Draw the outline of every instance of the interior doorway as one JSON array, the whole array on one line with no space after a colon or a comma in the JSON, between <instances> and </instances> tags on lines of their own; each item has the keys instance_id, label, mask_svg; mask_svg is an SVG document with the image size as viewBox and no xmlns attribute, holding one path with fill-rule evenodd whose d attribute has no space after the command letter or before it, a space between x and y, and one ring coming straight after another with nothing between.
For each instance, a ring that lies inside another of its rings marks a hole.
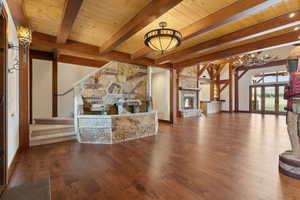
<instances>
[{"instance_id":1,"label":"interior doorway","mask_svg":"<svg viewBox=\"0 0 300 200\"><path fill-rule=\"evenodd\" d=\"M7 100L7 59L6 60L7 54L7 16L4 9L3 9L0 16L0 191L2 191L7 182L7 148L6 144L7 126L7 108L6 104Z\"/></svg>"},{"instance_id":2,"label":"interior doorway","mask_svg":"<svg viewBox=\"0 0 300 200\"><path fill-rule=\"evenodd\" d=\"M287 102L284 98L284 87L288 84L272 84L268 85L256 85L250 86L250 95L249 93L250 99L250 112L257 113L278 114L285 114L285 107L287 106Z\"/></svg>"}]
</instances>

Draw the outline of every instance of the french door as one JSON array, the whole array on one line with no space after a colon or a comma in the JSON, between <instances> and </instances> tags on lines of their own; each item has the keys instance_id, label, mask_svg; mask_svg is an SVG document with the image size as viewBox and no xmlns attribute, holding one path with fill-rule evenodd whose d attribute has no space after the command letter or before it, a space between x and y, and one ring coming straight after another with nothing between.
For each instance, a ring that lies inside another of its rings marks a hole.
<instances>
[{"instance_id":1,"label":"french door","mask_svg":"<svg viewBox=\"0 0 300 200\"><path fill-rule=\"evenodd\" d=\"M272 85L256 85L250 86L249 96L250 98L250 103L249 108L250 112L259 113L279 114L283 114L285 113L285 109L283 109L287 106L287 102L284 98L284 88L287 84L274 84Z\"/></svg>"}]
</instances>

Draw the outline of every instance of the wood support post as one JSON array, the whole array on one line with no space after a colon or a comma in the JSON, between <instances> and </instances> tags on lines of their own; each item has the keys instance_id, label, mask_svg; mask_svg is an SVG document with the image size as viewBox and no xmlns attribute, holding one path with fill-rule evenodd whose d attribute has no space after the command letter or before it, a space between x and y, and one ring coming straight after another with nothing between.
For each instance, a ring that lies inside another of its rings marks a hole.
<instances>
[{"instance_id":1,"label":"wood support post","mask_svg":"<svg viewBox=\"0 0 300 200\"><path fill-rule=\"evenodd\" d=\"M29 99L30 91L30 82L29 84L30 76L30 71L29 67L30 63L29 58L29 49L28 47L24 47L20 44L19 52L20 74L19 79L20 77L19 86L20 90L19 103L19 144L20 150L25 150L29 148L29 134L30 118L30 103Z\"/></svg>"},{"instance_id":2,"label":"wood support post","mask_svg":"<svg viewBox=\"0 0 300 200\"><path fill-rule=\"evenodd\" d=\"M28 53L30 54L29 57L29 78L30 76L29 83L29 89L30 95L29 93L30 109L30 124L34 123L33 122L33 62L32 64L33 60L32 55L31 56L31 51Z\"/></svg>"},{"instance_id":3,"label":"wood support post","mask_svg":"<svg viewBox=\"0 0 300 200\"><path fill-rule=\"evenodd\" d=\"M199 82L200 70L200 66L198 63L197 68L197 75L196 86L197 90L199 88L200 80ZM197 105L197 109L200 109L199 100L200 96L199 95L199 91L197 91L196 96Z\"/></svg>"},{"instance_id":4,"label":"wood support post","mask_svg":"<svg viewBox=\"0 0 300 200\"><path fill-rule=\"evenodd\" d=\"M180 109L179 102L179 97L180 99L179 93L180 77L180 72L181 72L178 68L176 71L176 113L177 117L181 117L178 115L180 115L179 110Z\"/></svg>"},{"instance_id":5,"label":"wood support post","mask_svg":"<svg viewBox=\"0 0 300 200\"><path fill-rule=\"evenodd\" d=\"M175 68L171 68L170 71L170 120L172 124L174 124L176 123L177 115L177 90L178 92L177 83L177 73Z\"/></svg>"},{"instance_id":6,"label":"wood support post","mask_svg":"<svg viewBox=\"0 0 300 200\"><path fill-rule=\"evenodd\" d=\"M52 117L57 117L58 115L58 95L57 97L58 91L58 55L56 51L53 55L52 66Z\"/></svg>"},{"instance_id":7,"label":"wood support post","mask_svg":"<svg viewBox=\"0 0 300 200\"><path fill-rule=\"evenodd\" d=\"M239 77L238 72L239 71L235 70L234 75L234 82L235 80L234 88L235 92L234 96L235 96L234 100L235 104L235 112L239 112L239 95L238 97L239 93Z\"/></svg>"},{"instance_id":8,"label":"wood support post","mask_svg":"<svg viewBox=\"0 0 300 200\"><path fill-rule=\"evenodd\" d=\"M232 80L233 71L232 69L232 65L229 65L229 112L233 112L233 97L232 99L233 93L232 95L233 90L232 85L233 87Z\"/></svg>"}]
</instances>

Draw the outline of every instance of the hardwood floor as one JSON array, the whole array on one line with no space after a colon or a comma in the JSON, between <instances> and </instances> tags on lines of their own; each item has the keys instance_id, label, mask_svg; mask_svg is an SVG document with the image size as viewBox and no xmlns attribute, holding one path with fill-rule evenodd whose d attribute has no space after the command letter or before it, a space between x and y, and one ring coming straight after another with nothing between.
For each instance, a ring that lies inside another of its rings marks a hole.
<instances>
[{"instance_id":1,"label":"hardwood floor","mask_svg":"<svg viewBox=\"0 0 300 200\"><path fill-rule=\"evenodd\" d=\"M284 151L290 149L284 116L264 115L244 113L235 114L224 113L212 115L202 120L196 118L180 119L175 127L168 124L160 124L160 134L155 137L150 137L121 144L105 145L80 144L76 142L69 142L32 148L27 152L21 154L17 163L16 170L11 179L10 186L18 185L50 176L51 180L52 199L69 199L134 200L150 199L171 200L276 200L294 200L300 198L300 181L281 175L278 171L278 154Z\"/></svg>"}]
</instances>

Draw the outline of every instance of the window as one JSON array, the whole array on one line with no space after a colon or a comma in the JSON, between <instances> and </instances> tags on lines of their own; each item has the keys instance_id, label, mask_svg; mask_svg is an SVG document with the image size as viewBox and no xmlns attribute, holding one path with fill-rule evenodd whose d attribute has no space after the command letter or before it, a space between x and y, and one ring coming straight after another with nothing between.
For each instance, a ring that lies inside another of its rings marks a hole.
<instances>
[{"instance_id":1,"label":"window","mask_svg":"<svg viewBox=\"0 0 300 200\"><path fill-rule=\"evenodd\" d=\"M276 71L274 72L263 73L255 74L252 77L251 82L253 85L264 84L268 84L285 83L289 81L289 79L288 72L284 71Z\"/></svg>"}]
</instances>

